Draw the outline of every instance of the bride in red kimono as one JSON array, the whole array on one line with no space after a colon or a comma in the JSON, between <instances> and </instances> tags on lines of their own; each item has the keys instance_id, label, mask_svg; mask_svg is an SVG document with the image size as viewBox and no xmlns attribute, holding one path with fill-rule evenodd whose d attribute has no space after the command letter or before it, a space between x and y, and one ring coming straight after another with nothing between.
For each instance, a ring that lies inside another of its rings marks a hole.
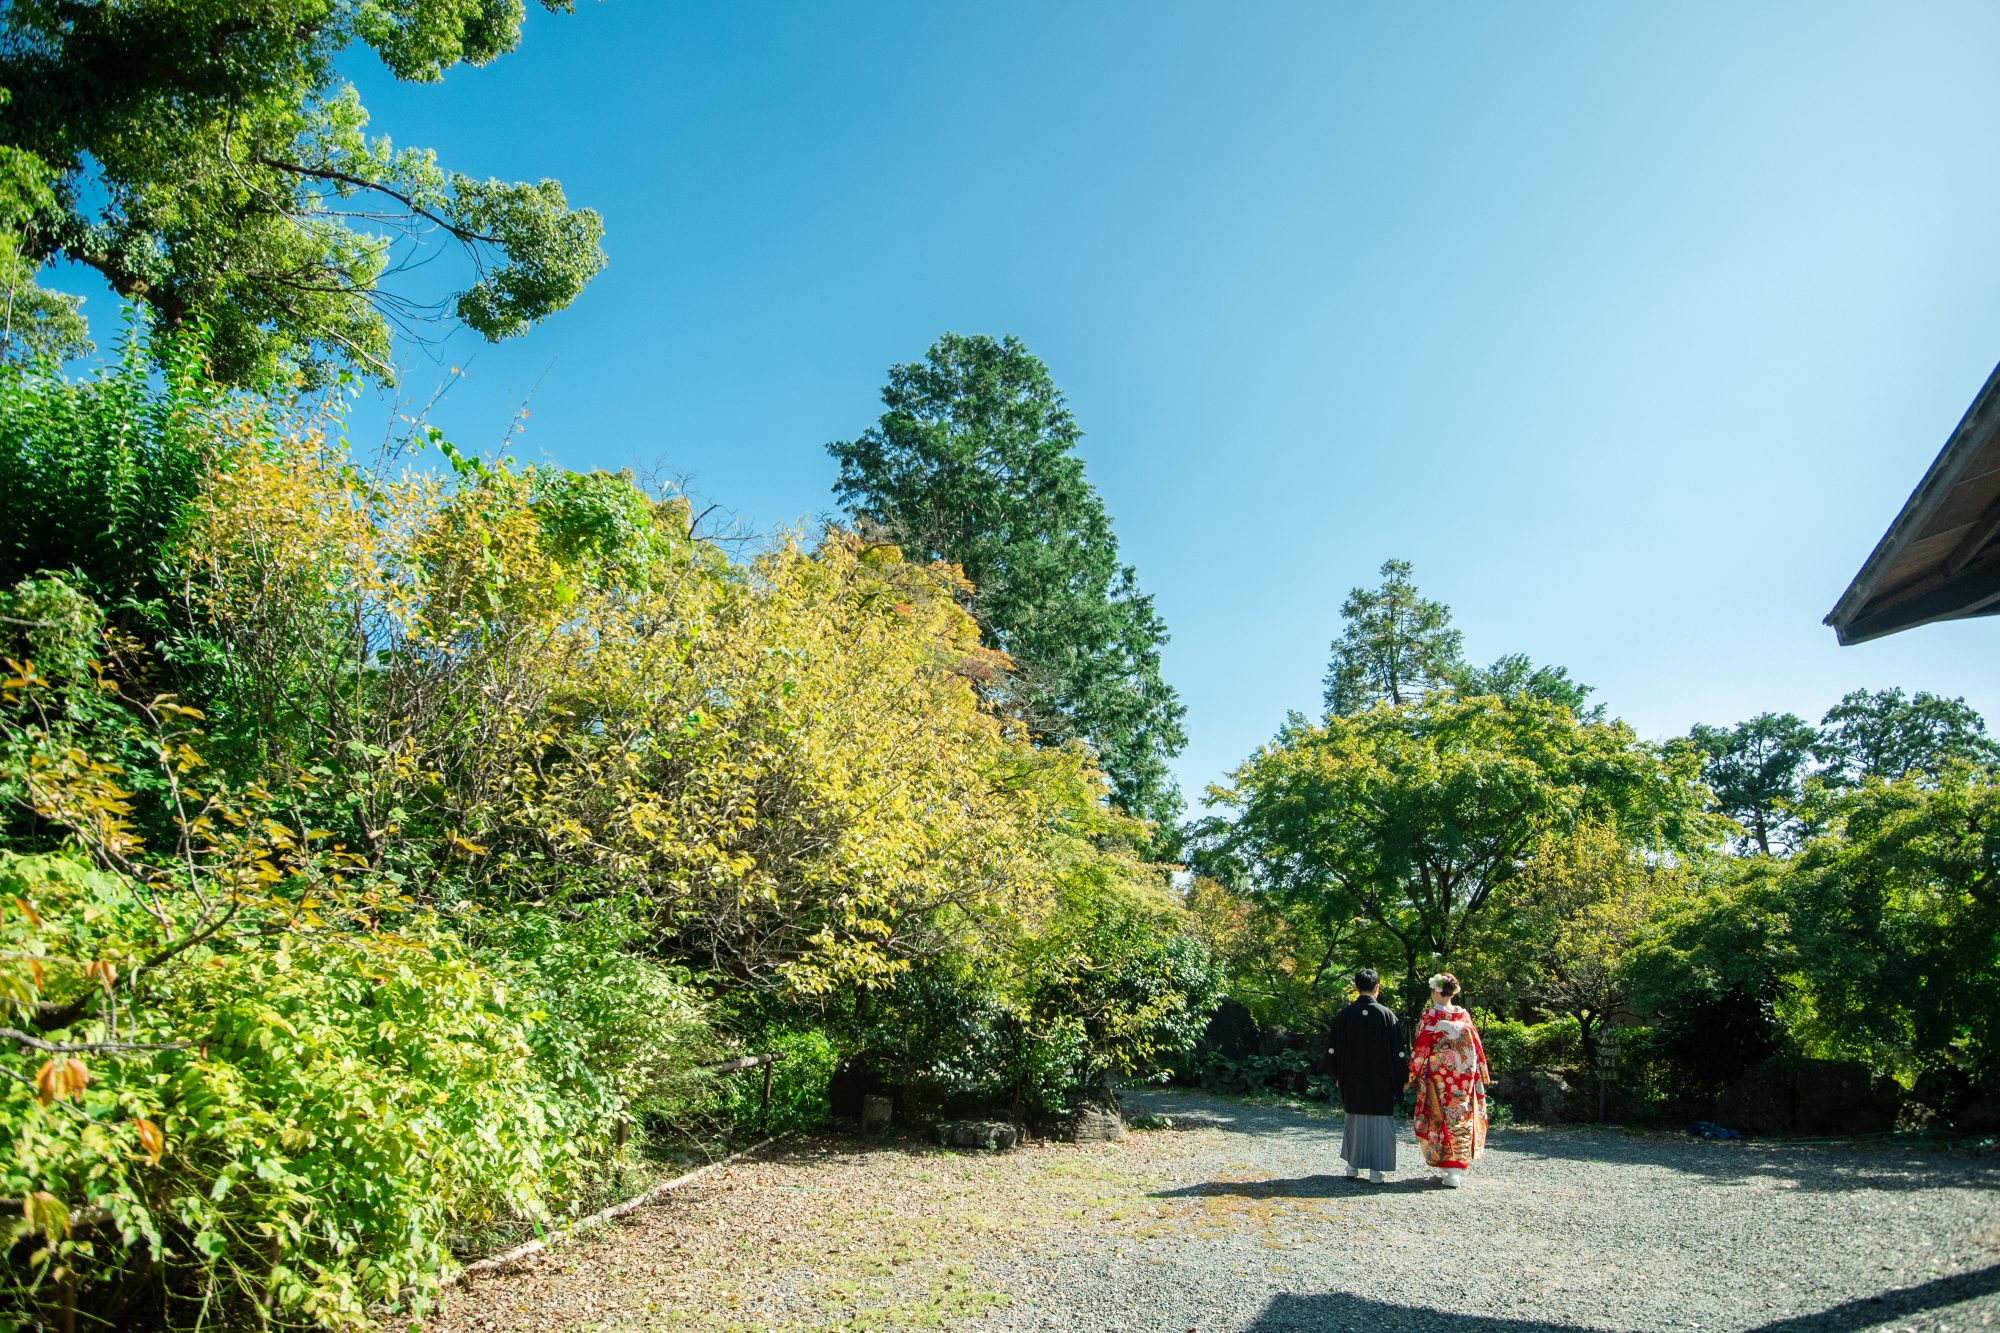
<instances>
[{"instance_id":1,"label":"bride in red kimono","mask_svg":"<svg viewBox=\"0 0 2000 1333\"><path fill-rule=\"evenodd\" d=\"M1460 989L1458 980L1448 972L1430 978L1431 996L1413 1040L1408 1085L1417 1088L1414 1128L1426 1163L1439 1174L1444 1185L1455 1188L1485 1146L1488 1125L1485 1088L1490 1078L1482 1043L1469 1013L1453 1001Z\"/></svg>"}]
</instances>

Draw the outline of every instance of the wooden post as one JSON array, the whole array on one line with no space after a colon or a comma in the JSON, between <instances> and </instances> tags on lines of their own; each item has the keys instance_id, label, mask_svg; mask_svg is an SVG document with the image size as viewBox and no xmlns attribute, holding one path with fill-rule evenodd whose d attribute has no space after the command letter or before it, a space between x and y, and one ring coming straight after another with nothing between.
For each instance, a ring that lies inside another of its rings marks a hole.
<instances>
[{"instance_id":1,"label":"wooden post","mask_svg":"<svg viewBox=\"0 0 2000 1333\"><path fill-rule=\"evenodd\" d=\"M767 1131L771 1096L774 1062L768 1062L763 1065L762 1078L762 1093L760 1115L760 1130Z\"/></svg>"},{"instance_id":2,"label":"wooden post","mask_svg":"<svg viewBox=\"0 0 2000 1333\"><path fill-rule=\"evenodd\" d=\"M1608 1092L1616 1074L1619 1050L1615 1029L1607 1029L1599 1039L1597 1053L1598 1105L1597 1119L1601 1124L1607 1117Z\"/></svg>"}]
</instances>

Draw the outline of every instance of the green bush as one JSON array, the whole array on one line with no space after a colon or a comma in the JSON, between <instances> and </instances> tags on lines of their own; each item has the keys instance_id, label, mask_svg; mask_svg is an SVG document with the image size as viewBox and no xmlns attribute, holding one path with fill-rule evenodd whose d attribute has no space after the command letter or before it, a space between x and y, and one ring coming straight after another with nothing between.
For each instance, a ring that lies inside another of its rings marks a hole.
<instances>
[{"instance_id":1,"label":"green bush","mask_svg":"<svg viewBox=\"0 0 2000 1333\"><path fill-rule=\"evenodd\" d=\"M1237 1060L1215 1051L1204 1051L1194 1062L1193 1075L1201 1087L1221 1092L1247 1094L1311 1092L1311 1083L1305 1076L1313 1061L1311 1055L1302 1050L1288 1049L1273 1055L1251 1054ZM1330 1080L1326 1088L1328 1098L1334 1094Z\"/></svg>"},{"instance_id":2,"label":"green bush","mask_svg":"<svg viewBox=\"0 0 2000 1333\"><path fill-rule=\"evenodd\" d=\"M202 377L200 345L185 339L161 344L165 358L156 371L149 361L143 330L128 328L117 364L95 378L78 384L64 379L56 367L0 367L0 588L43 570L79 575L105 604L158 599L164 590L159 557L201 481L211 438L224 409L225 397Z\"/></svg>"},{"instance_id":3,"label":"green bush","mask_svg":"<svg viewBox=\"0 0 2000 1333\"><path fill-rule=\"evenodd\" d=\"M986 1109L1003 1109L1016 1116L1065 1111L1086 1056L1081 1030L1071 1022L1044 1033L1036 1033L1027 1014L985 982L973 968L942 962L905 972L881 1001L864 1034L868 1060L902 1093L905 1112L918 1121Z\"/></svg>"},{"instance_id":4,"label":"green bush","mask_svg":"<svg viewBox=\"0 0 2000 1333\"><path fill-rule=\"evenodd\" d=\"M48 1038L81 1051L50 1057L35 1085L0 1083L0 1120L9 1149L0 1165L0 1191L31 1202L7 1239L34 1242L27 1268L12 1270L10 1304L31 1306L55 1269L79 1271L81 1306L120 1310L150 1287L167 1301L166 1322L193 1319L200 1308L260 1305L285 1323L371 1328L370 1307L421 1307L448 1260L444 1239L462 1225L509 1214L544 1218L608 1129L608 1101L578 1096L578 1085L538 1047L537 1027L549 1019L527 988L476 962L443 919L378 894L351 913L328 901L287 916L276 901L244 910L212 936L143 975L143 988L118 1008L94 1006ZM129 972L171 940L198 937L205 920L192 895L163 896L66 858L0 853L0 901L7 902L8 953L38 962L10 976L16 1009L89 995L96 963ZM67 1060L82 1065L88 1084L59 1083Z\"/></svg>"},{"instance_id":5,"label":"green bush","mask_svg":"<svg viewBox=\"0 0 2000 1333\"><path fill-rule=\"evenodd\" d=\"M1535 1024L1481 1017L1477 1021L1489 1066L1496 1075L1534 1068L1569 1069L1578 1067L1582 1062L1580 1030L1574 1018L1562 1017Z\"/></svg>"},{"instance_id":6,"label":"green bush","mask_svg":"<svg viewBox=\"0 0 2000 1333\"><path fill-rule=\"evenodd\" d=\"M771 1095L767 1116L762 1105L763 1073L758 1068L729 1075L724 1105L737 1137L800 1130L823 1124L829 1112L828 1088L839 1058L833 1043L822 1031L781 1028L763 1031L748 1043L756 1054L777 1053L785 1057L771 1066Z\"/></svg>"},{"instance_id":7,"label":"green bush","mask_svg":"<svg viewBox=\"0 0 2000 1333\"><path fill-rule=\"evenodd\" d=\"M714 1058L717 1041L686 967L663 963L634 951L646 936L642 919L626 903L599 900L564 909L552 904L510 908L479 916L481 954L532 991L533 1009L548 1016L534 1027L530 1041L566 1096L598 1108L609 1108L662 1126L691 1130L704 1126L715 1101L713 1088L689 1076L692 1069Z\"/></svg>"}]
</instances>

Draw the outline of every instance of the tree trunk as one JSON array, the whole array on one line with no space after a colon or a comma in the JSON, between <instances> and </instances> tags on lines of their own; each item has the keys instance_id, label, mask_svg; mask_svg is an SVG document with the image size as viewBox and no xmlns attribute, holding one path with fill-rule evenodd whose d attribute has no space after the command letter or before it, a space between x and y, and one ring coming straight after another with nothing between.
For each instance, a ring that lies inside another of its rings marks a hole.
<instances>
[{"instance_id":1,"label":"tree trunk","mask_svg":"<svg viewBox=\"0 0 2000 1333\"><path fill-rule=\"evenodd\" d=\"M1404 1014L1406 1019L1421 1014L1428 994L1428 985L1426 980L1420 977L1417 954L1415 948L1406 945L1406 972L1403 986Z\"/></svg>"}]
</instances>

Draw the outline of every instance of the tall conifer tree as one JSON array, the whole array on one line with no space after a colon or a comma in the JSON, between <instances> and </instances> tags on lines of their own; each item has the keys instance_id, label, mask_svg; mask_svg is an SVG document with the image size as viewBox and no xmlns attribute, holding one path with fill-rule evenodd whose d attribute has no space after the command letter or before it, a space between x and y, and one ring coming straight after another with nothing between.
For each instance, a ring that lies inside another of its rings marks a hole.
<instances>
[{"instance_id":1,"label":"tall conifer tree","mask_svg":"<svg viewBox=\"0 0 2000 1333\"><path fill-rule=\"evenodd\" d=\"M1110 519L1075 450L1083 434L1045 366L1015 337L945 334L920 362L894 365L882 394L884 409L876 425L857 438L828 445L841 467L835 493L855 521L903 547L908 557L956 562L974 585L972 608L988 644L1012 656L1014 706L1050 742L1079 737L1094 746L1120 804L1169 832L1182 811L1181 797L1166 765L1185 745L1184 708L1160 671L1166 627L1131 566L1121 562Z\"/></svg>"}]
</instances>

